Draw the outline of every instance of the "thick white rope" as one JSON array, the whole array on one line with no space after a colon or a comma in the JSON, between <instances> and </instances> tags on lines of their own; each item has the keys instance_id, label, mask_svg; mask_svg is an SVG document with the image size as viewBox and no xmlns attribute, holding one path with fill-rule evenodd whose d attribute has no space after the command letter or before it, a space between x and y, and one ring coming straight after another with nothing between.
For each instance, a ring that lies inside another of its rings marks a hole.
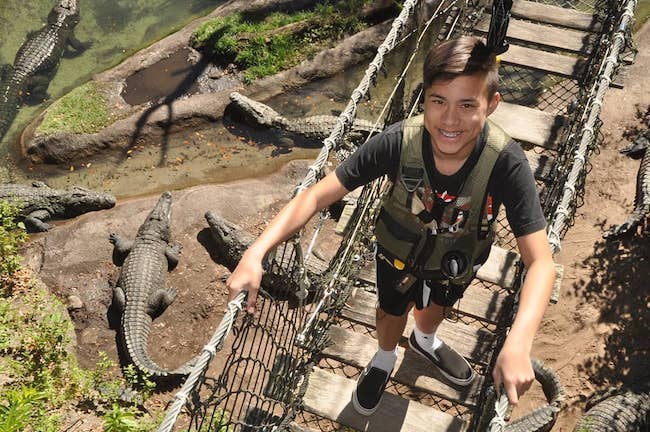
<instances>
[{"instance_id":1,"label":"thick white rope","mask_svg":"<svg viewBox=\"0 0 650 432\"><path fill-rule=\"evenodd\" d=\"M625 33L628 25L633 16L636 5L636 0L628 0L625 11L622 15L618 31L613 37L613 43L610 47L607 55L601 66L600 77L591 93L595 95L586 106L584 116L588 118L582 130L580 144L574 155L574 162L564 187L563 197L554 214L548 235L553 255L560 250L560 235L566 227L570 214L570 209L575 199L576 183L585 167L588 156L588 150L590 145L595 138L594 126L599 117L602 106L602 102L611 82L611 76L617 63L619 54L625 42ZM500 398L495 401L495 415L489 425L489 432L502 432L506 430L507 419L510 409L509 403L506 393L502 392Z\"/></svg>"},{"instance_id":2,"label":"thick white rope","mask_svg":"<svg viewBox=\"0 0 650 432\"><path fill-rule=\"evenodd\" d=\"M317 157L316 162L309 167L307 174L302 182L294 191L294 196L301 192L314 183L327 161L330 151L341 141L346 127L351 125L356 115L356 106L367 93L371 84L383 64L383 57L396 46L399 36L418 0L406 0L399 15L394 21L389 32L384 41L378 48L378 52L366 71L359 85L352 93L352 97L345 110L341 113L333 130L325 140L323 148ZM234 299L228 303L228 309L220 325L209 342L204 348L195 366L179 392L175 395L157 432L167 432L171 431L178 417L190 394L198 384L199 379L207 368L210 360L222 346L226 336L229 334L237 315L242 309L247 293L242 292Z\"/></svg>"},{"instance_id":3,"label":"thick white rope","mask_svg":"<svg viewBox=\"0 0 650 432\"><path fill-rule=\"evenodd\" d=\"M230 332L239 312L243 309L243 303L247 296L247 292L240 292L237 297L228 303L226 312L220 324L209 341L204 347L196 363L181 389L173 398L164 418L156 432L171 432L174 425L181 410L186 403L190 394L198 384L200 379L216 352L222 348L225 338Z\"/></svg>"},{"instance_id":4,"label":"thick white rope","mask_svg":"<svg viewBox=\"0 0 650 432\"><path fill-rule=\"evenodd\" d=\"M364 76L357 87L353 91L349 103L337 119L336 124L330 134L323 142L323 147L316 159L315 163L310 166L306 175L301 184L297 186L294 192L294 196L306 189L317 181L318 176L322 171L329 156L330 151L336 148L337 144L341 141L345 132L346 128L351 126L356 115L357 105L368 92L370 85L375 79L383 64L384 56L390 52L397 44L399 36L402 31L418 0L407 0L403 3L401 13L396 17L386 38L378 48L377 53L365 72Z\"/></svg>"},{"instance_id":5,"label":"thick white rope","mask_svg":"<svg viewBox=\"0 0 650 432\"><path fill-rule=\"evenodd\" d=\"M549 241L553 255L561 250L560 236L567 226L570 215L569 211L575 199L576 184L585 167L589 148L595 138L594 127L599 117L603 100L611 82L611 77L618 62L618 57L625 43L625 37L627 28L633 18L637 0L628 0L617 31L613 37L613 42L603 63L600 74L593 97L586 107L584 116L588 118L581 133L581 140L574 156L574 162L565 184L562 199L555 212L548 231Z\"/></svg>"}]
</instances>

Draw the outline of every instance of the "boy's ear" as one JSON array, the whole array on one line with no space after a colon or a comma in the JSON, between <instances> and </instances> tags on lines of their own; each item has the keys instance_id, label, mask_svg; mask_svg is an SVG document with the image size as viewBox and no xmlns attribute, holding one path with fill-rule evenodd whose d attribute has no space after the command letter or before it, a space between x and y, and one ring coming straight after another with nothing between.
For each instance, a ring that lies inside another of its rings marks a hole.
<instances>
[{"instance_id":1,"label":"boy's ear","mask_svg":"<svg viewBox=\"0 0 650 432\"><path fill-rule=\"evenodd\" d=\"M492 114L496 109L501 99L501 96L499 92L495 92L488 102L488 107L487 114L488 116Z\"/></svg>"}]
</instances>

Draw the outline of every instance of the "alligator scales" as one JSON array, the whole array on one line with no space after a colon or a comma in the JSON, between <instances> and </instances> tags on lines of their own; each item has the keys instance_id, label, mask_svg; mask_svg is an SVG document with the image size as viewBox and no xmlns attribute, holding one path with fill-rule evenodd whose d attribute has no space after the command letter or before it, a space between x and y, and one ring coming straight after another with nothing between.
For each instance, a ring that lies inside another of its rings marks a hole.
<instances>
[{"instance_id":1,"label":"alligator scales","mask_svg":"<svg viewBox=\"0 0 650 432\"><path fill-rule=\"evenodd\" d=\"M114 244L113 259L115 264L122 267L119 279L113 291L113 303L121 312L120 332L123 345L130 360L139 370L151 376L160 377L180 375L187 375L191 372L192 360L175 370L169 371L158 365L148 356L147 345L153 319L162 314L175 298L177 292L172 288L164 288L166 273L175 268L180 258L180 246L170 244L171 236L170 222L172 198L170 192L165 192L140 227L133 242L122 239L115 233L110 234L110 241Z\"/></svg>"},{"instance_id":2,"label":"alligator scales","mask_svg":"<svg viewBox=\"0 0 650 432\"><path fill-rule=\"evenodd\" d=\"M74 28L79 22L79 8L77 0L60 0L48 15L47 24L41 29L29 35L16 54L13 66L9 65L0 66L0 141L4 136L12 123L18 111L24 93L37 94L42 97L47 98L46 89L55 73L62 55L68 46L80 53L91 44L82 43L76 39L73 33Z\"/></svg>"},{"instance_id":3,"label":"alligator scales","mask_svg":"<svg viewBox=\"0 0 650 432\"><path fill-rule=\"evenodd\" d=\"M48 231L52 226L44 221L55 218L68 218L75 217L87 212L112 208L116 201L112 195L75 186L68 189L54 189L39 181L35 181L30 185L12 183L0 184L0 201L5 200L20 208L20 216L29 232L37 232Z\"/></svg>"}]
</instances>

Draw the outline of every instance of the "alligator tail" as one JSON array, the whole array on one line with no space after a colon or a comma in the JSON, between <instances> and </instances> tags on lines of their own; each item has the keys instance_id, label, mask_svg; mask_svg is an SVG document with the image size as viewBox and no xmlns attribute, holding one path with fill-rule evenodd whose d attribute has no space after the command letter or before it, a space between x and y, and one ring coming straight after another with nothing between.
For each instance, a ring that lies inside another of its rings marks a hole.
<instances>
[{"instance_id":1,"label":"alligator tail","mask_svg":"<svg viewBox=\"0 0 650 432\"><path fill-rule=\"evenodd\" d=\"M171 370L166 369L160 366L151 359L147 351L147 344L149 337L151 326L151 318L146 314L138 319L129 320L133 323L124 327L124 342L126 351L131 361L137 369L155 378L156 377L180 378L189 375L196 359L191 360L178 368Z\"/></svg>"},{"instance_id":2,"label":"alligator tail","mask_svg":"<svg viewBox=\"0 0 650 432\"><path fill-rule=\"evenodd\" d=\"M21 103L21 96L22 83L15 79L11 78L4 80L0 88L0 141L2 140L12 124L18 112L19 107Z\"/></svg>"},{"instance_id":3,"label":"alligator tail","mask_svg":"<svg viewBox=\"0 0 650 432\"><path fill-rule=\"evenodd\" d=\"M605 239L611 239L617 238L635 230L644 220L650 211L650 150L646 148L641 161L637 175L636 189L634 209L631 215L623 224L615 226L602 235Z\"/></svg>"}]
</instances>

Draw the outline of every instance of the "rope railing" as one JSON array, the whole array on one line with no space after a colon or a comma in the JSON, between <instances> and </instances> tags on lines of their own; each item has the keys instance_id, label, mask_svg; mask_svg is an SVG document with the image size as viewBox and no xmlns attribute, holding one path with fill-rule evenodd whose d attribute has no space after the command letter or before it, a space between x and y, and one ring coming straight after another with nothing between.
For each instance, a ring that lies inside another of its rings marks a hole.
<instances>
[{"instance_id":1,"label":"rope railing","mask_svg":"<svg viewBox=\"0 0 650 432\"><path fill-rule=\"evenodd\" d=\"M628 0L621 17L617 32L612 37L613 41L602 63L598 77L591 91L592 96L585 108L582 118L586 118L581 132L579 145L574 154L570 172L563 187L563 196L555 211L554 215L549 225L548 236L552 254L554 255L561 250L561 237L568 227L568 221L576 208L576 191L578 182L586 167L593 141L596 137L594 130L595 126L598 121L604 97L610 85L612 76L618 63L619 56L626 43L625 37L628 33L627 28L633 18L637 0ZM489 432L501 432L508 431L508 419L510 412L508 399L506 393L502 392L501 396L494 401L494 415L489 425Z\"/></svg>"},{"instance_id":2,"label":"rope railing","mask_svg":"<svg viewBox=\"0 0 650 432\"><path fill-rule=\"evenodd\" d=\"M310 166L304 179L294 190L294 196L301 192L314 183L321 172L329 156L330 151L340 143L346 130L350 127L356 116L357 105L367 94L371 84L376 78L378 72L383 66L384 57L397 45L400 36L418 0L406 0L399 15L393 22L390 30L382 44L378 48L377 53L365 72L364 76L360 83L352 93L350 101L345 109L339 116L335 126L330 134L323 142L323 147L316 159L315 163ZM243 308L248 293L243 292L228 303L228 308L219 326L208 343L204 347L196 363L181 389L173 398L167 410L165 417L157 431L162 432L171 432L181 411L186 404L191 393L196 390L212 359L218 350L220 350L232 328L238 314ZM305 337L304 332L300 335Z\"/></svg>"},{"instance_id":3,"label":"rope railing","mask_svg":"<svg viewBox=\"0 0 650 432\"><path fill-rule=\"evenodd\" d=\"M577 183L585 168L590 152L591 145L596 136L594 130L600 114L604 97L612 80L612 75L618 63L619 56L625 45L625 36L627 32L627 28L633 18L637 0L628 0L621 18L618 30L612 37L613 42L604 60L599 77L592 92L593 96L585 109L584 115L587 119L580 134L580 143L574 154L572 167L564 186L563 196L554 213L548 232L549 240L553 255L561 250L561 244L560 240L562 235L568 227L568 221L575 210L573 204L575 200Z\"/></svg>"},{"instance_id":4,"label":"rope railing","mask_svg":"<svg viewBox=\"0 0 650 432\"><path fill-rule=\"evenodd\" d=\"M401 13L396 17L386 38L378 48L377 53L366 70L362 79L357 87L353 90L349 101L346 107L337 119L336 124L328 137L324 139L323 146L316 159L315 163L310 166L304 179L295 189L294 196L300 193L316 182L328 159L330 153L341 141L346 131L352 124L356 117L357 105L368 93L370 86L375 80L384 63L384 58L396 45L402 31L418 0L407 0L403 3Z\"/></svg>"},{"instance_id":5,"label":"rope railing","mask_svg":"<svg viewBox=\"0 0 650 432\"><path fill-rule=\"evenodd\" d=\"M199 379L203 376L211 360L214 356L222 347L225 339L230 332L239 313L243 308L243 303L247 297L247 293L241 291L233 300L228 303L226 312L220 324L209 341L204 347L196 363L182 387L180 391L172 398L171 403L161 424L156 432L170 432L175 424L179 414L187 402L189 396L195 389L199 383Z\"/></svg>"}]
</instances>

